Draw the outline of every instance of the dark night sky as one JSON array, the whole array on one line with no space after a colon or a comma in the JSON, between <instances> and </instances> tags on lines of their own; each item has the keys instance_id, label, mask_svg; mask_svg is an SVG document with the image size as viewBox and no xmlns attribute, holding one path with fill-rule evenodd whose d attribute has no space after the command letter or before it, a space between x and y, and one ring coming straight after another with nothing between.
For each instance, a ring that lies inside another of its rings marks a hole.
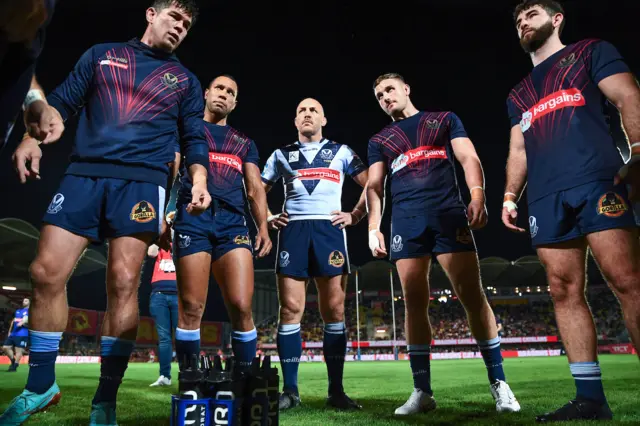
<instances>
[{"instance_id":1,"label":"dark night sky","mask_svg":"<svg viewBox=\"0 0 640 426\"><path fill-rule=\"evenodd\" d=\"M297 136L293 123L295 107L303 97L316 97L324 105L328 120L324 136L348 144L366 161L367 139L389 122L372 95L371 83L379 74L392 71L403 74L412 87L412 100L419 109L452 110L460 116L482 160L486 176L490 225L475 235L481 257L499 256L512 260L532 252L528 238L509 234L499 220L503 189L509 130L505 102L508 91L531 70L530 60L520 48L510 14L515 1L428 1L406 0L379 8L372 2L333 1L297 2L201 1L201 18L176 53L183 63L197 75L204 86L218 73L231 73L239 81L239 103L229 122L255 140L263 163L274 149L295 140ZM48 92L61 83L82 53L96 43L126 40L144 34L146 1L62 0L57 7L38 69L39 80ZM637 18L640 7L638 1L564 1L568 18L562 41L569 43L588 37L602 38L616 45L636 74L640 71L640 58L636 52L640 33ZM42 181L20 186L9 164L15 141L0 154L0 177L4 203L0 203L0 217L19 217L37 226L65 170L76 123L72 119L61 142L43 149ZM351 262L359 265L371 260L366 238L366 223L348 230ZM359 188L348 180L343 195L343 208L350 209L357 200ZM276 186L268 198L271 209L278 212L283 198L281 186ZM273 256L256 264L259 268L273 268ZM526 209L521 209L521 217L526 218Z\"/></svg>"}]
</instances>

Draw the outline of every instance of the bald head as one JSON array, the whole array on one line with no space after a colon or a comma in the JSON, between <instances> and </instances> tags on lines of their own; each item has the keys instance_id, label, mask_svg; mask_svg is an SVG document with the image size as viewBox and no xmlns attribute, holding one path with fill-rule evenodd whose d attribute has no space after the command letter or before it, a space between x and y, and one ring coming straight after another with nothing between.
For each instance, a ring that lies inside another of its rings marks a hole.
<instances>
[{"instance_id":1,"label":"bald head","mask_svg":"<svg viewBox=\"0 0 640 426\"><path fill-rule=\"evenodd\" d=\"M299 103L296 111L295 124L298 131L300 140L314 141L322 138L322 129L327 123L322 105L316 100L312 98L307 98Z\"/></svg>"}]
</instances>

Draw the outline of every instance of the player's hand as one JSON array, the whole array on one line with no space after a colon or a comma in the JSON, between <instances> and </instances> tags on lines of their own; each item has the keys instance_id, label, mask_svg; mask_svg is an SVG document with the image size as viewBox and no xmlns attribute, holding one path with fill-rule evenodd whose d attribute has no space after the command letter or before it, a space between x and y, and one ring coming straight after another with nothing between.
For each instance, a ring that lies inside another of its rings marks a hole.
<instances>
[{"instance_id":1,"label":"player's hand","mask_svg":"<svg viewBox=\"0 0 640 426\"><path fill-rule=\"evenodd\" d=\"M272 242L269 236L267 227L263 227L257 234L254 249L257 253L257 257L262 258L269 254L272 248Z\"/></svg>"},{"instance_id":2,"label":"player's hand","mask_svg":"<svg viewBox=\"0 0 640 426\"><path fill-rule=\"evenodd\" d=\"M384 237L382 233L377 229L371 229L368 236L369 242L369 247L374 258L384 258L387 254Z\"/></svg>"},{"instance_id":3,"label":"player's hand","mask_svg":"<svg viewBox=\"0 0 640 426\"><path fill-rule=\"evenodd\" d=\"M289 215L285 212L282 213L270 216L267 220L268 222L269 228L273 230L279 230L287 226L287 225L289 221L288 216Z\"/></svg>"},{"instance_id":4,"label":"player's hand","mask_svg":"<svg viewBox=\"0 0 640 426\"><path fill-rule=\"evenodd\" d=\"M349 226L357 224L357 220L352 213L343 212L339 211L332 211L330 214L333 216L332 221L332 226L338 226L339 224L339 229L343 229Z\"/></svg>"},{"instance_id":5,"label":"player's hand","mask_svg":"<svg viewBox=\"0 0 640 426\"><path fill-rule=\"evenodd\" d=\"M168 252L171 248L172 234L172 225L167 222L165 218L164 220L163 218L161 228L161 233L158 239L158 247Z\"/></svg>"},{"instance_id":6,"label":"player's hand","mask_svg":"<svg viewBox=\"0 0 640 426\"><path fill-rule=\"evenodd\" d=\"M44 144L54 143L60 139L64 130L64 123L60 114L55 108L42 101L36 101L31 103L24 113L25 126L30 136L40 141Z\"/></svg>"},{"instance_id":7,"label":"player's hand","mask_svg":"<svg viewBox=\"0 0 640 426\"><path fill-rule=\"evenodd\" d=\"M14 153L12 157L13 164L21 183L26 183L28 179L40 180L41 178L39 172L40 161L42 157L42 152L37 140L27 137L20 144Z\"/></svg>"},{"instance_id":8,"label":"player's hand","mask_svg":"<svg viewBox=\"0 0 640 426\"><path fill-rule=\"evenodd\" d=\"M517 208L516 204L512 202L513 203L507 206L503 206L502 215L502 222L510 231L518 233L522 233L526 232L525 229L516 226L517 219L518 215Z\"/></svg>"},{"instance_id":9,"label":"player's hand","mask_svg":"<svg viewBox=\"0 0 640 426\"><path fill-rule=\"evenodd\" d=\"M210 205L212 200L210 195L207 189L206 180L193 185L191 190L192 196L192 200L185 209L190 214L196 216L201 214L208 209Z\"/></svg>"},{"instance_id":10,"label":"player's hand","mask_svg":"<svg viewBox=\"0 0 640 426\"><path fill-rule=\"evenodd\" d=\"M628 188L628 196L630 201L634 203L640 201L640 161L636 161L625 164L614 178L614 185L618 185L622 183L626 183Z\"/></svg>"},{"instance_id":11,"label":"player's hand","mask_svg":"<svg viewBox=\"0 0 640 426\"><path fill-rule=\"evenodd\" d=\"M488 218L485 202L481 200L471 200L468 206L467 213L467 217L469 222L469 226L471 230L475 230L480 229L486 226Z\"/></svg>"}]
</instances>

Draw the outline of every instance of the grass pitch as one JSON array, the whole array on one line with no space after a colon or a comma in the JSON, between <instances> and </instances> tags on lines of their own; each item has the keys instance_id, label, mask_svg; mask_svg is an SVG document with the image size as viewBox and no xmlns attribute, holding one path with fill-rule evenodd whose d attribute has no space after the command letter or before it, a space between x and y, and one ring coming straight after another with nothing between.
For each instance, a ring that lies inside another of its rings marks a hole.
<instances>
[{"instance_id":1,"label":"grass pitch","mask_svg":"<svg viewBox=\"0 0 640 426\"><path fill-rule=\"evenodd\" d=\"M534 424L535 414L555 409L574 396L574 386L565 357L505 359L505 368L507 379L522 406L522 411L516 414L498 415L489 392L485 368L482 360L432 361L432 382L438 409L430 413L406 417L394 417L393 410L405 402L413 389L408 361L345 363L345 387L347 394L364 405L361 412L338 412L324 408L327 382L325 364L305 363L300 366L300 387L303 406L280 415L280 424L301 426L356 425L368 426L429 424L436 425L515 425ZM173 367L174 383L171 388L148 388L158 375L158 364L130 364L118 396L118 421L120 425L169 425L170 394L177 391L177 365ZM100 365L90 365L57 365L58 383L62 391L62 403L48 412L33 416L25 425L88 425L90 405L97 383ZM636 356L624 355L606 355L600 357L605 389L616 420L612 424L640 424L640 364ZM4 411L10 400L23 389L28 370L26 366L20 366L18 373L0 373L0 412Z\"/></svg>"}]
</instances>

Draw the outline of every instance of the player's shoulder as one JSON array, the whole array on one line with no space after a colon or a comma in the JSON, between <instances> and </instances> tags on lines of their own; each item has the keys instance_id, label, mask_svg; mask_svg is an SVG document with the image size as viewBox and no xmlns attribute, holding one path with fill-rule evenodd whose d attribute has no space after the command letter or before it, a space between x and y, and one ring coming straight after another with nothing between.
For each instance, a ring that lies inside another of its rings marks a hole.
<instances>
[{"instance_id":1,"label":"player's shoulder","mask_svg":"<svg viewBox=\"0 0 640 426\"><path fill-rule=\"evenodd\" d=\"M300 145L298 142L294 142L286 145L283 147L276 149L275 152L281 151L279 152L285 153L299 151Z\"/></svg>"},{"instance_id":2,"label":"player's shoulder","mask_svg":"<svg viewBox=\"0 0 640 426\"><path fill-rule=\"evenodd\" d=\"M106 54L111 51L126 48L129 44L126 42L107 42L103 43L95 44L87 50L91 51L96 55L102 55Z\"/></svg>"},{"instance_id":3,"label":"player's shoulder","mask_svg":"<svg viewBox=\"0 0 640 426\"><path fill-rule=\"evenodd\" d=\"M246 135L246 134L239 130L231 126L228 126L228 133L233 140L234 143L242 145L250 144L255 143L255 141Z\"/></svg>"}]
</instances>

